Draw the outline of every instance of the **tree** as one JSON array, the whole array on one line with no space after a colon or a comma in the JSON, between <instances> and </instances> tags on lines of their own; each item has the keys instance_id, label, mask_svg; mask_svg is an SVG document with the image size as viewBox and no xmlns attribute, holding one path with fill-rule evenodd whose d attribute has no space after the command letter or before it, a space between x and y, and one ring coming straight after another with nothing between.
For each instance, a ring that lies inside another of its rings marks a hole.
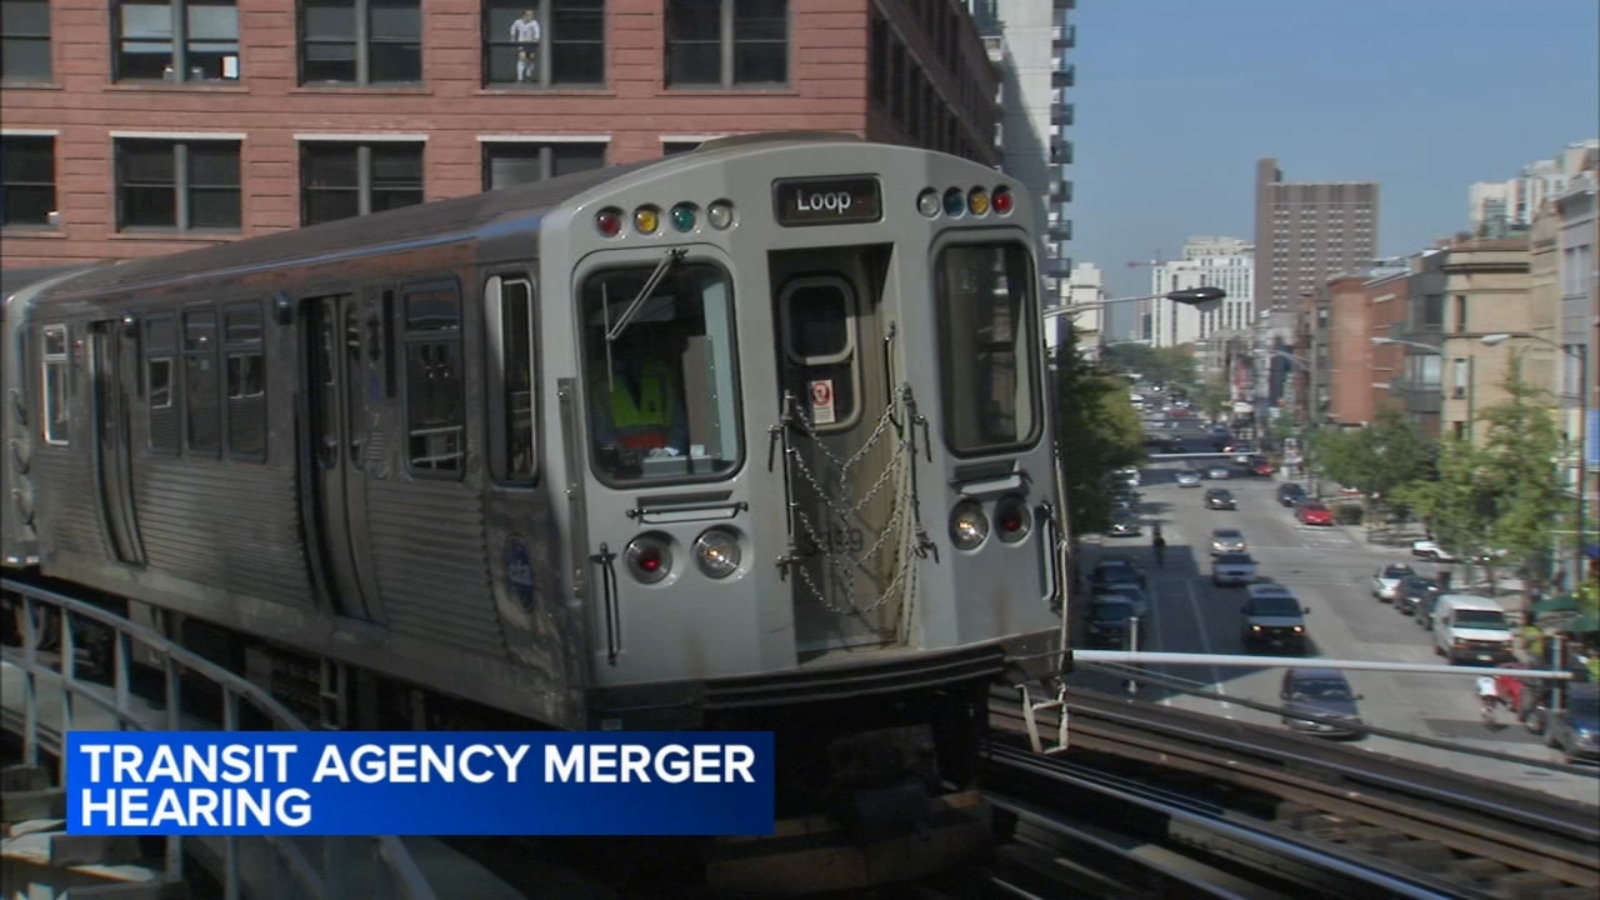
<instances>
[{"instance_id":1,"label":"tree","mask_svg":"<svg viewBox=\"0 0 1600 900\"><path fill-rule=\"evenodd\" d=\"M1495 515L1489 536L1494 548L1508 550L1508 558L1536 580L1546 571L1558 530L1572 528L1573 517L1562 482L1560 458L1565 447L1544 392L1522 380L1519 363L1514 360L1503 386L1510 399L1485 410L1480 418L1488 425L1484 448L1488 463L1484 479L1494 498ZM1583 573L1572 573L1574 579Z\"/></svg>"},{"instance_id":2,"label":"tree","mask_svg":"<svg viewBox=\"0 0 1600 900\"><path fill-rule=\"evenodd\" d=\"M1431 535L1447 550L1470 557L1486 545L1492 532L1494 521L1493 488L1488 478L1489 460L1487 453L1463 439L1448 434L1439 444L1437 468L1438 479L1414 481L1396 488L1393 493L1396 500L1410 506L1428 525Z\"/></svg>"},{"instance_id":3,"label":"tree","mask_svg":"<svg viewBox=\"0 0 1600 900\"><path fill-rule=\"evenodd\" d=\"M1139 343L1120 343L1107 346L1102 353L1102 363L1109 371L1141 375L1145 380L1155 383L1186 386L1193 383L1195 367L1193 357L1188 347L1175 347L1153 348Z\"/></svg>"},{"instance_id":4,"label":"tree","mask_svg":"<svg viewBox=\"0 0 1600 900\"><path fill-rule=\"evenodd\" d=\"M1077 535L1104 531L1110 526L1113 494L1109 475L1116 470L1141 463L1146 459L1143 447L1144 429L1122 379L1106 373L1078 355L1076 335L1070 331L1057 349L1054 361L1054 400L1056 407L1056 433L1068 506L1067 519L1070 534Z\"/></svg>"}]
</instances>

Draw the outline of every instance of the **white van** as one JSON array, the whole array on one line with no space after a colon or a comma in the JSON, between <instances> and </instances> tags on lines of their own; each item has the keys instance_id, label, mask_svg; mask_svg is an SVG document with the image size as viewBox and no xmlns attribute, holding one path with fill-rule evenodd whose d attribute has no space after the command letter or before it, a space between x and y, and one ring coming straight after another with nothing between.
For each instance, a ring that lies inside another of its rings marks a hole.
<instances>
[{"instance_id":1,"label":"white van","mask_svg":"<svg viewBox=\"0 0 1600 900\"><path fill-rule=\"evenodd\" d=\"M1435 652L1455 663L1497 664L1514 660L1512 633L1503 608L1494 599L1462 594L1445 594L1436 601L1433 613Z\"/></svg>"}]
</instances>

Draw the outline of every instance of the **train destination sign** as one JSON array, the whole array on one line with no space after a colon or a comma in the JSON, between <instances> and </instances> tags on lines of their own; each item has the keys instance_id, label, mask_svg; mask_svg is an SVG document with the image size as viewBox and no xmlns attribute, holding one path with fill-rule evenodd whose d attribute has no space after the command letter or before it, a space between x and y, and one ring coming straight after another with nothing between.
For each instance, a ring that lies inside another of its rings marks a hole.
<instances>
[{"instance_id":1,"label":"train destination sign","mask_svg":"<svg viewBox=\"0 0 1600 900\"><path fill-rule=\"evenodd\" d=\"M787 227L880 221L882 214L881 190L877 178L864 176L839 178L778 180L774 185L774 199L778 224Z\"/></svg>"}]
</instances>

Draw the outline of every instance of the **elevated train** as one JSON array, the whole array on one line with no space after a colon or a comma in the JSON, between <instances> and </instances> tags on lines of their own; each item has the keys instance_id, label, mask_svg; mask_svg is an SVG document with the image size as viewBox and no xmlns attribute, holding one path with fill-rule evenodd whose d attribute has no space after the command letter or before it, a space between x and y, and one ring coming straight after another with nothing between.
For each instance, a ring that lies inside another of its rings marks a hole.
<instances>
[{"instance_id":1,"label":"elevated train","mask_svg":"<svg viewBox=\"0 0 1600 900\"><path fill-rule=\"evenodd\" d=\"M1043 357L1030 198L995 170L947 155L831 134L793 133L718 140L682 156L590 172L151 259L8 276L3 319L4 565L126 599L135 613L269 685L312 679L329 728L472 727L472 709L559 729L745 728L778 731L786 778L780 809L841 790L946 790L968 783L991 683L1050 670L1061 647L1066 546ZM683 438L675 447L639 451L596 427L617 359L648 352L675 373Z\"/></svg>"}]
</instances>

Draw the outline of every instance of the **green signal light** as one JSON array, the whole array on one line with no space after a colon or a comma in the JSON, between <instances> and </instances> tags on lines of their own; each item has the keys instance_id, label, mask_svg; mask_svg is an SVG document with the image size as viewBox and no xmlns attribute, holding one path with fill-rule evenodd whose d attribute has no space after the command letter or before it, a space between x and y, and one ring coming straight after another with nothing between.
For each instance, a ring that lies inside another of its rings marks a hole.
<instances>
[{"instance_id":1,"label":"green signal light","mask_svg":"<svg viewBox=\"0 0 1600 900\"><path fill-rule=\"evenodd\" d=\"M696 220L695 210L687 206L678 206L672 210L671 217L674 227L681 232L688 232L695 226Z\"/></svg>"}]
</instances>

